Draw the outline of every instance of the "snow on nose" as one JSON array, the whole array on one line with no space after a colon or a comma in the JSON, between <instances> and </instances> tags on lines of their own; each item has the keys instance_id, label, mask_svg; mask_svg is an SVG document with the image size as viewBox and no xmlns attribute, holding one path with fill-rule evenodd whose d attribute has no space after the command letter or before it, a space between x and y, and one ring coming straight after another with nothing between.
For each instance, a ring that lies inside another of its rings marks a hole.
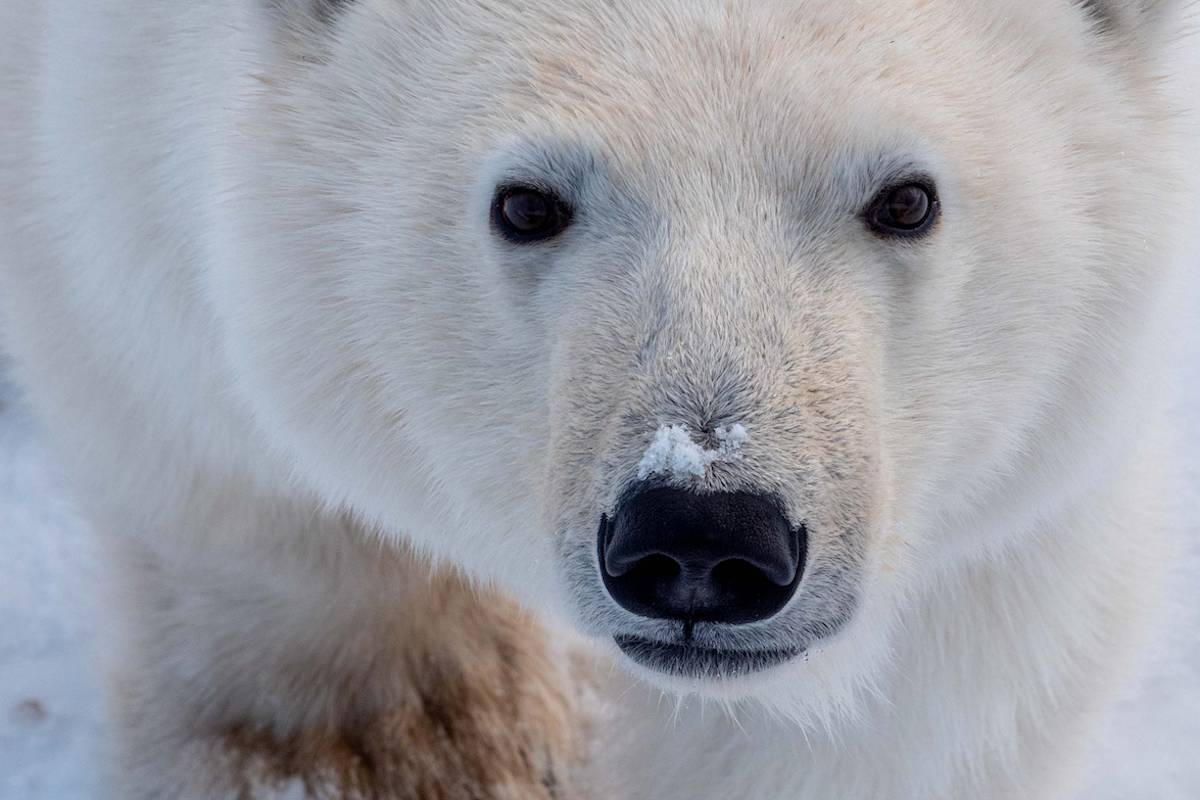
<instances>
[{"instance_id":1,"label":"snow on nose","mask_svg":"<svg viewBox=\"0 0 1200 800\"><path fill-rule=\"evenodd\" d=\"M677 479L698 478L704 476L709 465L715 462L738 460L742 458L741 449L748 437L745 427L740 424L718 428L713 432L718 444L716 449L709 449L697 444L686 426L677 424L660 426L652 442L646 450L638 466L638 477L641 481L654 474Z\"/></svg>"}]
</instances>

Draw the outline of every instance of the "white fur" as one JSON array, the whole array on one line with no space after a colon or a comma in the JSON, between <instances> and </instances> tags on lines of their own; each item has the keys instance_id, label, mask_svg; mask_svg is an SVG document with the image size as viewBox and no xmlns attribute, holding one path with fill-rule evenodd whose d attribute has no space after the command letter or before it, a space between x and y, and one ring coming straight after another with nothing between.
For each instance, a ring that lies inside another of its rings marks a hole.
<instances>
[{"instance_id":1,"label":"white fur","mask_svg":"<svg viewBox=\"0 0 1200 800\"><path fill-rule=\"evenodd\" d=\"M155 686L199 718L250 717L288 733L322 718L270 676L299 651L338 671L361 607L391 603L352 529L411 545L592 634L620 661L610 634L634 621L605 599L593 569L595 523L642 471L655 430L709 431L740 423L753 434L688 478L708 487L771 489L808 528L811 568L792 611L853 600L853 617L789 666L726 684L613 678L614 730L597 734L628 798L1055 798L1070 787L1079 741L1133 652L1165 559L1172 443L1160 423L1166 380L1155 360L1170 283L1171 233L1182 212L1184 122L1160 75L1184 6L1123 3L1102 32L1068 0L907 0L893 4L761 1L358 0L325 21L299 0L0 1L0 273L5 342L113 558L121 623L112 670L149 696ZM517 250L489 233L487 208L496 183L532 173L576 186L579 218L563 244ZM881 242L854 216L892 170L934 172L944 208L939 230L921 244ZM118 746L146 798L161 766L192 750L157 732L184 730L167 704Z\"/></svg>"}]
</instances>

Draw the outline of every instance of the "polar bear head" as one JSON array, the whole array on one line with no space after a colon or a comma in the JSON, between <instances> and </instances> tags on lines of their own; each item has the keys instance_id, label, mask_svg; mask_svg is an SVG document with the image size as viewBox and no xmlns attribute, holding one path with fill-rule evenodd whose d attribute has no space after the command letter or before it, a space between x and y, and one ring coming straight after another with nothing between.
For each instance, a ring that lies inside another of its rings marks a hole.
<instances>
[{"instance_id":1,"label":"polar bear head","mask_svg":"<svg viewBox=\"0 0 1200 800\"><path fill-rule=\"evenodd\" d=\"M349 507L383 531L572 620L634 670L665 687L726 696L781 697L780 686L817 705L867 682L887 650L908 601L956 570L1020 548L1030 520L1086 479L1092 462L1122 434L1106 422L1123 400L1170 213L1170 125L1149 58L1164 10L1132 2L906 0L885 4L736 0L361 2L270 4L256 20L258 41L224 152L223 254L210 283L242 391L266 431L328 503Z\"/></svg>"}]
</instances>

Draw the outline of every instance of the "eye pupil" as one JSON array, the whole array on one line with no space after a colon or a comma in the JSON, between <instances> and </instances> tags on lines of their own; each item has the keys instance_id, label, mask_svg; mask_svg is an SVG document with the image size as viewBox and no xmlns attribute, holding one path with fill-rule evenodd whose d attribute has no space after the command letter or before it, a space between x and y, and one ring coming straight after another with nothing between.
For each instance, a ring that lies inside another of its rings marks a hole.
<instances>
[{"instance_id":1,"label":"eye pupil","mask_svg":"<svg viewBox=\"0 0 1200 800\"><path fill-rule=\"evenodd\" d=\"M889 200L889 211L893 219L902 226L915 226L920 224L925 218L928 212L929 204L929 197L923 190L915 186L906 186L894 191Z\"/></svg>"},{"instance_id":2,"label":"eye pupil","mask_svg":"<svg viewBox=\"0 0 1200 800\"><path fill-rule=\"evenodd\" d=\"M870 226L880 235L901 236L912 236L922 234L929 229L937 215L938 207L936 196L929 186L915 182L893 187L884 191L875 202L869 217Z\"/></svg>"},{"instance_id":3,"label":"eye pupil","mask_svg":"<svg viewBox=\"0 0 1200 800\"><path fill-rule=\"evenodd\" d=\"M535 231L543 227L552 214L552 210L548 201L543 195L526 192L518 194L510 195L504 202L503 212L507 221L514 227L524 231Z\"/></svg>"},{"instance_id":4,"label":"eye pupil","mask_svg":"<svg viewBox=\"0 0 1200 800\"><path fill-rule=\"evenodd\" d=\"M552 194L529 187L510 187L499 192L494 205L493 220L496 226L505 237L515 242L531 242L550 238L561 232L569 221L569 210L563 202Z\"/></svg>"}]
</instances>

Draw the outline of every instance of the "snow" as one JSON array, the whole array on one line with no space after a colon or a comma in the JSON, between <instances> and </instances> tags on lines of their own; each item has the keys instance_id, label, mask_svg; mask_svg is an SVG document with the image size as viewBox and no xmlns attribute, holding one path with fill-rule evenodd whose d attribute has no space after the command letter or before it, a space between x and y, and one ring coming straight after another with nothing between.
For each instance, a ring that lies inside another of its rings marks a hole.
<instances>
[{"instance_id":1,"label":"snow","mask_svg":"<svg viewBox=\"0 0 1200 800\"><path fill-rule=\"evenodd\" d=\"M0 620L0 800L97 800L103 736L94 649L99 635L90 611L94 606L89 592L95 562L85 525L72 511L44 449L37 427L22 407L16 388L4 381L0 363ZM1153 649L1145 676L1131 688L1099 745L1089 784L1078 800L1197 800L1200 796L1200 603L1200 522L1191 522L1187 557L1180 562L1163 640ZM644 469L682 476L701 474L712 460L736 457L747 436L744 428L736 425L726 431L717 450L702 449L680 425L659 429L643 460ZM1193 454L1188 465L1190 519L1200 519L1200 384L1200 336L1192 335L1181 363L1188 389L1186 402L1176 411L1187 451ZM1200 290L1189 295L1190 324L1195 327Z\"/></svg>"},{"instance_id":2,"label":"snow","mask_svg":"<svg viewBox=\"0 0 1200 800\"><path fill-rule=\"evenodd\" d=\"M717 461L740 459L742 446L749 437L745 428L740 424L718 428L713 432L719 446L715 449L705 448L695 442L688 428L682 425L660 426L638 465L638 478L643 480L652 475L657 474L682 480L692 477L703 477L709 465Z\"/></svg>"},{"instance_id":3,"label":"snow","mask_svg":"<svg viewBox=\"0 0 1200 800\"><path fill-rule=\"evenodd\" d=\"M91 559L86 528L65 500L34 425L20 404L14 387L0 379L0 615L0 776L0 800L70 800L96 797L97 749L102 735L94 658L91 647L95 639L94 626L89 624Z\"/></svg>"}]
</instances>

